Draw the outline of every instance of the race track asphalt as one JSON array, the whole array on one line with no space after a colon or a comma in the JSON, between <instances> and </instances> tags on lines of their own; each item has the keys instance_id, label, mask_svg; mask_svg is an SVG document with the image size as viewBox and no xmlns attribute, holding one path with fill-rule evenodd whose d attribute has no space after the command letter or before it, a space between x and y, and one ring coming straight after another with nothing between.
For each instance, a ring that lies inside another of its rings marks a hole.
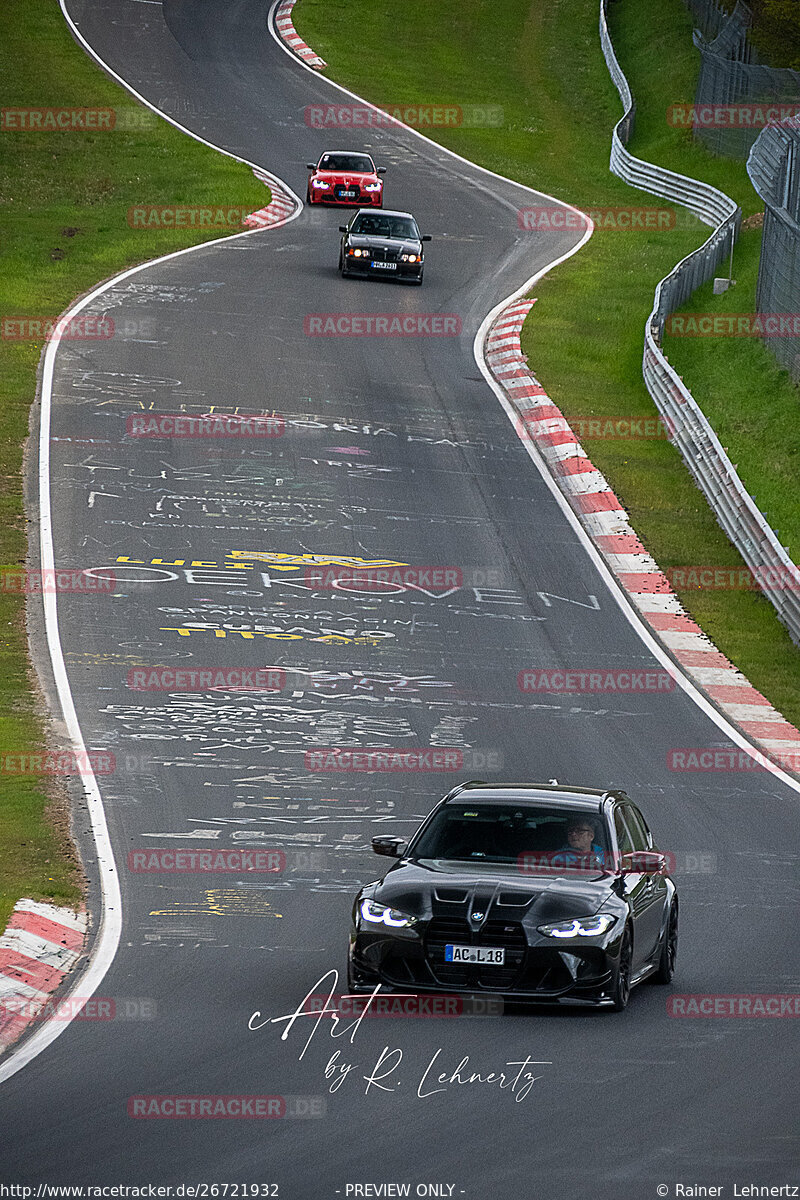
<instances>
[{"instance_id":1,"label":"race track asphalt","mask_svg":"<svg viewBox=\"0 0 800 1200\"><path fill-rule=\"evenodd\" d=\"M658 667L596 568L473 362L472 340L487 311L575 241L575 232L535 236L518 229L515 211L532 197L399 130L335 133L338 146L369 149L387 169L386 204L412 210L431 240L423 288L340 279L336 269L339 212L307 209L289 225L201 248L140 272L98 295L88 310L114 317L117 335L103 342L62 345L57 356L51 436L56 564L114 569L114 595L59 596L60 635L86 745L115 755L116 771L99 779L121 877L124 927L119 951L99 993L118 1002L116 1020L74 1021L51 1046L0 1087L3 1180L27 1184L277 1183L282 1200L329 1200L362 1183L452 1184L462 1197L644 1200L677 1180L706 1184L788 1184L797 1165L797 1078L791 1020L672 1020L665 1009L668 994L797 992L797 794L767 773L677 775L666 767L669 748L731 745L685 693L562 696L519 692L517 672L531 666ZM250 1014L287 1015L330 969L344 970L350 902L359 885L383 872L367 845L375 832L407 834L460 773L352 774L309 771L307 750L340 745L460 748L475 777L625 787L647 814L660 845L677 854L682 926L678 974L669 989L643 984L622 1016L574 1010L465 1019L373 1019L341 1039L275 1025L249 1031ZM332 141L304 121L305 106L330 99L330 85L293 62L269 35L264 0L70 0L69 12L96 53L146 98L205 139L273 171L304 196L307 163ZM463 587L420 586L385 595L314 589L300 564L277 570L270 554L351 556L462 571ZM140 874L127 869L129 852L154 847L285 849L288 869L279 876ZM290 1115L278 1120L142 1120L127 1115L130 1097L174 1094L287 1096ZM129 687L129 671L140 665L284 668L285 691L143 692ZM130 436L127 419L140 413L202 413L282 414L283 437L154 439ZM459 336L313 337L304 332L309 313L457 315ZM527 1095L491 1084L419 1084L437 1050L436 1072L500 1071L527 1059L543 1063ZM364 1083L385 1049L398 1052L381 1088ZM324 1068L338 1051L337 1065L356 1064L334 1092Z\"/></svg>"}]
</instances>

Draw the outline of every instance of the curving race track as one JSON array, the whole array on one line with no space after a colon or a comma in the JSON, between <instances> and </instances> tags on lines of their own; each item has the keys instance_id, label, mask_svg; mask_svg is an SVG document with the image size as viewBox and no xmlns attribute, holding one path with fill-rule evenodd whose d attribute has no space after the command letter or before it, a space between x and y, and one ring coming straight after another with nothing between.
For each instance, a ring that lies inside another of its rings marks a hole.
<instances>
[{"instance_id":1,"label":"curving race track","mask_svg":"<svg viewBox=\"0 0 800 1200\"><path fill-rule=\"evenodd\" d=\"M652 1197L661 1183L738 1184L792 1185L797 1155L791 1021L670 1019L667 993L796 993L797 792L769 774L677 775L666 768L668 749L732 744L685 690L642 696L532 696L518 691L517 672L533 665L644 667L658 665L474 364L472 341L488 311L573 243L517 235L515 211L531 193L474 169L407 132L374 130L334 141L370 150L387 167L387 204L411 208L432 238L423 288L341 281L335 269L339 213L307 210L283 227L207 246L144 269L98 292L88 310L112 314L121 333L107 342L60 348L55 363L50 434L55 562L115 568L115 596L59 598L60 637L77 716L87 747L113 751L118 770L98 778L123 895L120 947L96 995L149 1004L147 1019L75 1021L0 1088L3 1178L17 1183L278 1183L281 1198L328 1200L361 1183L444 1184L463 1197ZM315 773L304 766L307 748L340 745L462 747L478 776L624 786L648 814L660 843L678 855L683 941L673 988L640 987L623 1016L577 1011L456 1020L375 1019L338 1041L277 1025L248 1030L250 1014L287 1015L331 968L343 970L350 896L378 871L367 844L373 832L408 832L455 778L446 774L372 775ZM292 61L268 33L266 0L71 0L69 13L96 54L152 103L210 142L275 172L302 195L308 162L331 140L303 123L304 106L330 98L330 85ZM430 587L381 596L314 590L303 575L251 557L278 553L354 556L463 570L463 588ZM127 870L128 852L151 847L284 848L289 866L281 876L144 875ZM137 664L285 668L289 684L282 694L135 692L125 682ZM126 435L126 418L142 411L204 413L211 405L226 412L283 414L282 438L153 440ZM132 1095L288 1096L285 1120L140 1120L127 1115ZM463 331L452 337L308 337L303 328L308 313L455 313ZM527 1096L490 1085L417 1086L437 1049L437 1071L499 1071L509 1062L543 1062ZM403 1050L382 1089L363 1083L384 1048ZM331 1094L324 1067L335 1052L357 1066Z\"/></svg>"}]
</instances>

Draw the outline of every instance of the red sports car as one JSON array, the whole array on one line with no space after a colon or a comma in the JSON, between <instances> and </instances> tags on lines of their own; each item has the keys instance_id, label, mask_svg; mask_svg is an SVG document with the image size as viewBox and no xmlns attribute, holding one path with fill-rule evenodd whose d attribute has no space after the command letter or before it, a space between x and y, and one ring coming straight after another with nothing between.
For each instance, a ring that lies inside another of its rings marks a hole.
<instances>
[{"instance_id":1,"label":"red sports car","mask_svg":"<svg viewBox=\"0 0 800 1200\"><path fill-rule=\"evenodd\" d=\"M345 151L334 151L321 154L318 164L307 164L307 168L312 173L308 181L307 200L309 204L326 204L382 207L383 197L383 181L380 177L385 173L386 168L376 167L370 155Z\"/></svg>"}]
</instances>

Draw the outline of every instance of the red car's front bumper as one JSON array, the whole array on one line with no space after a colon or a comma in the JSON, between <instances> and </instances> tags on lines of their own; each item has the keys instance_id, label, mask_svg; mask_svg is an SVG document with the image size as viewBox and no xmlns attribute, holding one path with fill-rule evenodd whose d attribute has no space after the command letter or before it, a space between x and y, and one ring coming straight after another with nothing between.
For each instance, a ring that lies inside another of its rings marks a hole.
<instances>
[{"instance_id":1,"label":"red car's front bumper","mask_svg":"<svg viewBox=\"0 0 800 1200\"><path fill-rule=\"evenodd\" d=\"M375 191L367 191L364 183L375 183L374 179L367 178L364 182L350 178L342 179L326 176L325 181L330 186L323 188L314 186L314 175L309 180L307 191L308 203L313 204L321 204L339 206L372 207L382 207L383 187Z\"/></svg>"}]
</instances>

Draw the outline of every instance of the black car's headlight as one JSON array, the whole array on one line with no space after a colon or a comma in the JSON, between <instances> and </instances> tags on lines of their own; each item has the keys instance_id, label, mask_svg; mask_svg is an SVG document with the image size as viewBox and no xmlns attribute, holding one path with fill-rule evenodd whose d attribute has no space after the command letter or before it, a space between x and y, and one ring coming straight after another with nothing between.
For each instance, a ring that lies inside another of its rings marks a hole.
<instances>
[{"instance_id":1,"label":"black car's headlight","mask_svg":"<svg viewBox=\"0 0 800 1200\"><path fill-rule=\"evenodd\" d=\"M538 927L538 932L546 936L561 939L569 939L579 937L594 937L604 934L615 922L617 918L611 914L601 913L594 916L578 918Z\"/></svg>"},{"instance_id":2,"label":"black car's headlight","mask_svg":"<svg viewBox=\"0 0 800 1200\"><path fill-rule=\"evenodd\" d=\"M369 257L370 253L369 249L354 248L348 248L347 254L355 257Z\"/></svg>"},{"instance_id":3,"label":"black car's headlight","mask_svg":"<svg viewBox=\"0 0 800 1200\"><path fill-rule=\"evenodd\" d=\"M389 927L398 928L406 928L416 924L417 918L385 905L376 902L366 897L360 903L359 910L362 920L373 925L383 924Z\"/></svg>"},{"instance_id":4,"label":"black car's headlight","mask_svg":"<svg viewBox=\"0 0 800 1200\"><path fill-rule=\"evenodd\" d=\"M401 261L406 262L422 262L421 255L406 253L400 255Z\"/></svg>"}]
</instances>

